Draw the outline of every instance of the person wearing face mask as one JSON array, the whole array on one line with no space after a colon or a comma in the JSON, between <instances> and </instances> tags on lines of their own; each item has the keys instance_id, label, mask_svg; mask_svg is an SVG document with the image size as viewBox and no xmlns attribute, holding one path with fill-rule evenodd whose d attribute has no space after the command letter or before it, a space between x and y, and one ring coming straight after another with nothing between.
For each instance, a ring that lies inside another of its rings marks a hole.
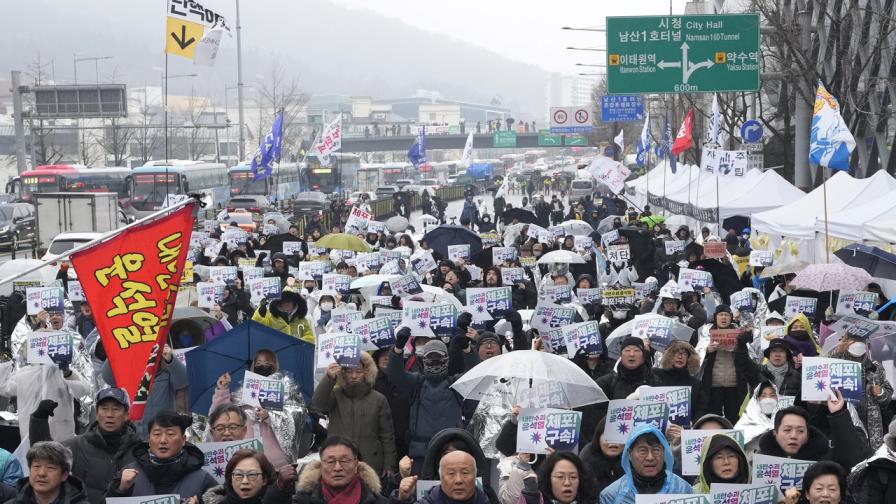
<instances>
[{"instance_id":1,"label":"person wearing face mask","mask_svg":"<svg viewBox=\"0 0 896 504\"><path fill-rule=\"evenodd\" d=\"M397 461L392 418L387 398L373 388L377 373L377 367L369 353L361 352L360 367L345 367L335 363L328 366L326 374L315 389L312 404L315 408L329 416L328 435L345 437L351 439L356 443L362 458L379 474L392 474L397 468Z\"/></svg>"},{"instance_id":2,"label":"person wearing face mask","mask_svg":"<svg viewBox=\"0 0 896 504\"><path fill-rule=\"evenodd\" d=\"M820 355L821 348L813 332L811 324L806 316L802 313L798 313L794 318L789 321L786 327L784 340L791 346L794 354L794 363L796 368L800 370L803 357L815 357Z\"/></svg>"},{"instance_id":3,"label":"person wearing face mask","mask_svg":"<svg viewBox=\"0 0 896 504\"><path fill-rule=\"evenodd\" d=\"M754 388L752 395L746 406L742 415L734 427L744 433L745 450L749 458L759 449L758 442L760 436L774 429L774 414L779 410L779 398L777 389L772 381L763 381Z\"/></svg>"},{"instance_id":4,"label":"person wearing face mask","mask_svg":"<svg viewBox=\"0 0 896 504\"><path fill-rule=\"evenodd\" d=\"M884 425L883 414L889 405L893 392L893 387L889 382L882 366L872 360L868 354L868 349L865 342L845 336L830 353L828 357L861 363L864 395L861 404L856 408L859 418L865 426L868 434L869 442L872 450L877 450L884 443Z\"/></svg>"},{"instance_id":5,"label":"person wearing face mask","mask_svg":"<svg viewBox=\"0 0 896 504\"><path fill-rule=\"evenodd\" d=\"M335 299L333 295L328 294L324 294L320 296L318 303L313 312L312 318L315 322L314 325L315 334L319 334L326 332L326 328L331 319L331 313L335 306Z\"/></svg>"},{"instance_id":6,"label":"person wearing face mask","mask_svg":"<svg viewBox=\"0 0 896 504\"><path fill-rule=\"evenodd\" d=\"M693 486L694 493L702 494L710 492L711 485L719 483L726 484L748 484L751 480L750 467L744 451L736 441L728 435L719 433L713 435L704 441L701 451L701 457L700 472L698 482Z\"/></svg>"},{"instance_id":7,"label":"person wearing face mask","mask_svg":"<svg viewBox=\"0 0 896 504\"><path fill-rule=\"evenodd\" d=\"M478 231L481 233L486 233L495 231L495 224L491 220L491 216L488 214L483 214L480 219L478 223Z\"/></svg>"},{"instance_id":8,"label":"person wearing face mask","mask_svg":"<svg viewBox=\"0 0 896 504\"><path fill-rule=\"evenodd\" d=\"M403 349L411 335L410 329L403 327L396 332L396 343L390 353L387 374L390 380L400 389L412 397L409 422L409 455L414 461L415 468L419 468L426 454L427 443L440 430L451 427L463 428L462 409L462 398L450 387L460 375L448 376L449 363L447 346L438 339L431 340L422 347L422 373L407 372L404 366ZM462 350L463 371L470 369L480 361L470 345Z\"/></svg>"},{"instance_id":9,"label":"person wearing face mask","mask_svg":"<svg viewBox=\"0 0 896 504\"><path fill-rule=\"evenodd\" d=\"M597 424L592 441L582 449L580 456L595 477L596 481L596 493L598 494L624 474L621 463L621 456L624 446L623 444L605 442L604 434L606 426L606 418L602 418Z\"/></svg>"}]
</instances>

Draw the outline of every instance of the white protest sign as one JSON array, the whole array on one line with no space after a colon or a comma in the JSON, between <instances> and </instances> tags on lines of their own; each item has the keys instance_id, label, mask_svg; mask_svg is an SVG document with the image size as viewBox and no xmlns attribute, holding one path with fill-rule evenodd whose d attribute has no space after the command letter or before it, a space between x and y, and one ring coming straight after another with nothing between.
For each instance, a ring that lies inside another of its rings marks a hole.
<instances>
[{"instance_id":1,"label":"white protest sign","mask_svg":"<svg viewBox=\"0 0 896 504\"><path fill-rule=\"evenodd\" d=\"M755 267L767 267L773 265L774 259L773 251L763 250L751 250L749 258L749 265Z\"/></svg>"},{"instance_id":2,"label":"white protest sign","mask_svg":"<svg viewBox=\"0 0 896 504\"><path fill-rule=\"evenodd\" d=\"M363 319L364 315L361 311L342 308L331 310L330 332L339 332L344 333L349 331L352 323Z\"/></svg>"},{"instance_id":3,"label":"white protest sign","mask_svg":"<svg viewBox=\"0 0 896 504\"><path fill-rule=\"evenodd\" d=\"M438 266L433 257L432 252L427 250L417 254L411 258L411 263L417 273L421 275L424 275L429 272L436 269Z\"/></svg>"},{"instance_id":4,"label":"white protest sign","mask_svg":"<svg viewBox=\"0 0 896 504\"><path fill-rule=\"evenodd\" d=\"M448 259L454 262L462 259L465 263L470 261L470 244L462 244L460 245L448 245L447 249L448 255Z\"/></svg>"},{"instance_id":5,"label":"white protest sign","mask_svg":"<svg viewBox=\"0 0 896 504\"><path fill-rule=\"evenodd\" d=\"M778 496L779 490L773 485L749 484L736 484L714 483L710 486L712 503L717 504L777 504L779 500Z\"/></svg>"},{"instance_id":6,"label":"white protest sign","mask_svg":"<svg viewBox=\"0 0 896 504\"><path fill-rule=\"evenodd\" d=\"M668 421L668 414L669 408L667 404L662 402L656 402L650 403L638 400L610 400L608 406L607 421L604 436L606 443L625 443L636 426L643 424L651 424L661 432L665 432Z\"/></svg>"},{"instance_id":7,"label":"white protest sign","mask_svg":"<svg viewBox=\"0 0 896 504\"><path fill-rule=\"evenodd\" d=\"M63 331L36 331L28 333L27 338L27 345L26 360L28 364L46 364L53 365L63 363L71 363L73 355L73 339L71 333Z\"/></svg>"},{"instance_id":8,"label":"white protest sign","mask_svg":"<svg viewBox=\"0 0 896 504\"><path fill-rule=\"evenodd\" d=\"M804 357L801 372L801 400L810 401L826 402L830 397L834 397L833 390L839 390L842 394L844 399L855 404L861 404L863 400L863 380L862 363L847 360L819 357Z\"/></svg>"},{"instance_id":9,"label":"white protest sign","mask_svg":"<svg viewBox=\"0 0 896 504\"><path fill-rule=\"evenodd\" d=\"M685 242L682 240L668 240L664 242L666 256L671 256L678 252L684 252Z\"/></svg>"},{"instance_id":10,"label":"white protest sign","mask_svg":"<svg viewBox=\"0 0 896 504\"><path fill-rule=\"evenodd\" d=\"M50 287L30 287L26 288L26 294L27 304L26 313L29 315L37 315L40 311L45 311L49 313L58 313L63 311L64 307L64 289L61 287L54 286Z\"/></svg>"},{"instance_id":11,"label":"white protest sign","mask_svg":"<svg viewBox=\"0 0 896 504\"><path fill-rule=\"evenodd\" d=\"M643 388L639 393L639 398L644 401L651 402L664 402L669 405L669 418L670 422L680 426L687 427L691 425L691 386L663 386L657 387L649 386Z\"/></svg>"},{"instance_id":12,"label":"white protest sign","mask_svg":"<svg viewBox=\"0 0 896 504\"><path fill-rule=\"evenodd\" d=\"M498 246L492 248L492 256L494 265L499 265L507 261L513 261L517 256L517 251L516 247L496 247Z\"/></svg>"},{"instance_id":13,"label":"white protest sign","mask_svg":"<svg viewBox=\"0 0 896 504\"><path fill-rule=\"evenodd\" d=\"M700 291L705 287L712 288L714 284L712 276L708 271L685 268L679 268L678 286L681 291Z\"/></svg>"},{"instance_id":14,"label":"white protest sign","mask_svg":"<svg viewBox=\"0 0 896 504\"><path fill-rule=\"evenodd\" d=\"M80 281L76 280L68 280L68 297L70 301L84 301L85 299L82 287Z\"/></svg>"},{"instance_id":15,"label":"white protest sign","mask_svg":"<svg viewBox=\"0 0 896 504\"><path fill-rule=\"evenodd\" d=\"M866 314L873 310L877 299L877 294L872 292L858 291L847 291L841 290L839 294L835 313L838 315L853 315L859 313Z\"/></svg>"},{"instance_id":16,"label":"white protest sign","mask_svg":"<svg viewBox=\"0 0 896 504\"><path fill-rule=\"evenodd\" d=\"M282 411L285 398L285 389L282 381L277 379L270 379L263 376L247 370L245 373L241 395L241 399L242 403L250 406L263 408L272 411Z\"/></svg>"},{"instance_id":17,"label":"white protest sign","mask_svg":"<svg viewBox=\"0 0 896 504\"><path fill-rule=\"evenodd\" d=\"M738 443L742 449L744 445L744 437L742 431L730 429L683 429L681 436L681 449L682 471L683 475L695 476L700 474L702 448L706 440L712 436L718 434L728 435Z\"/></svg>"},{"instance_id":18,"label":"white protest sign","mask_svg":"<svg viewBox=\"0 0 896 504\"><path fill-rule=\"evenodd\" d=\"M707 147L703 146L700 161L700 170L702 172L723 177L742 177L747 173L749 160L747 151L743 150L725 150Z\"/></svg>"},{"instance_id":19,"label":"white protest sign","mask_svg":"<svg viewBox=\"0 0 896 504\"><path fill-rule=\"evenodd\" d=\"M502 283L505 285L512 285L518 282L525 281L526 278L525 273L523 268L515 267L505 267L501 269Z\"/></svg>"},{"instance_id":20,"label":"white protest sign","mask_svg":"<svg viewBox=\"0 0 896 504\"><path fill-rule=\"evenodd\" d=\"M221 283L229 285L233 284L238 277L238 270L236 266L211 266L209 269L209 280L213 282Z\"/></svg>"},{"instance_id":21,"label":"white protest sign","mask_svg":"<svg viewBox=\"0 0 896 504\"><path fill-rule=\"evenodd\" d=\"M352 207L349 217L346 223L346 230L353 229L360 231L367 229L367 225L371 218L371 214L357 207Z\"/></svg>"},{"instance_id":22,"label":"white protest sign","mask_svg":"<svg viewBox=\"0 0 896 504\"><path fill-rule=\"evenodd\" d=\"M606 260L609 262L623 262L631 259L630 249L628 244L623 244L621 245L609 245L605 248Z\"/></svg>"},{"instance_id":23,"label":"white protest sign","mask_svg":"<svg viewBox=\"0 0 896 504\"><path fill-rule=\"evenodd\" d=\"M222 298L225 286L223 283L215 282L199 282L196 284L197 296L197 306L200 308L214 308L215 305L220 303Z\"/></svg>"},{"instance_id":24,"label":"white protest sign","mask_svg":"<svg viewBox=\"0 0 896 504\"><path fill-rule=\"evenodd\" d=\"M299 241L284 241L282 244L282 252L287 255L299 255L302 251L303 246L303 242Z\"/></svg>"},{"instance_id":25,"label":"white protest sign","mask_svg":"<svg viewBox=\"0 0 896 504\"><path fill-rule=\"evenodd\" d=\"M219 442L197 443L196 446L201 450L205 457L205 461L202 468L204 470L213 476L218 483L224 483L225 479L225 469L227 465L234 453L241 449L249 449L260 452L264 450L260 439L253 438L251 439ZM180 497L176 495L177 499L173 504L180 504ZM149 503L156 504L154 499ZM107 503L114 499L106 499ZM140 497L139 499L145 499L145 497Z\"/></svg>"},{"instance_id":26,"label":"white protest sign","mask_svg":"<svg viewBox=\"0 0 896 504\"><path fill-rule=\"evenodd\" d=\"M181 499L180 495L168 494L160 494L158 495L154 495L134 497L119 497L117 498L109 497L104 500L108 504L181 504ZM223 483L223 466L222 469L222 480L218 483Z\"/></svg>"},{"instance_id":27,"label":"white protest sign","mask_svg":"<svg viewBox=\"0 0 896 504\"><path fill-rule=\"evenodd\" d=\"M814 318L817 307L817 298L804 297L788 295L785 301L784 317L790 319L801 313L805 314L810 320Z\"/></svg>"},{"instance_id":28,"label":"white protest sign","mask_svg":"<svg viewBox=\"0 0 896 504\"><path fill-rule=\"evenodd\" d=\"M517 426L517 451L522 453L545 454L548 447L558 451L575 451L578 446L582 412L548 408L538 409L531 409L525 408L519 412Z\"/></svg>"},{"instance_id":29,"label":"white protest sign","mask_svg":"<svg viewBox=\"0 0 896 504\"><path fill-rule=\"evenodd\" d=\"M751 476L753 484L771 485L783 490L790 488L802 488L802 482L805 471L816 462L798 459L777 457L757 453L753 455Z\"/></svg>"}]
</instances>

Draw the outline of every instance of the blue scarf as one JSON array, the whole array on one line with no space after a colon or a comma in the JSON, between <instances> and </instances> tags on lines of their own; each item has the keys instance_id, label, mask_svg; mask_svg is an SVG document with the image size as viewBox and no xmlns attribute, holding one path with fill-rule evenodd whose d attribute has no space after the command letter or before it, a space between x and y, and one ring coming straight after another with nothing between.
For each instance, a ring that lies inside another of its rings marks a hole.
<instances>
[{"instance_id":1,"label":"blue scarf","mask_svg":"<svg viewBox=\"0 0 896 504\"><path fill-rule=\"evenodd\" d=\"M158 457L151 452L153 451L148 451L149 461L154 465L162 466L174 464L183 460L186 456L186 451L182 448L178 453L171 457L164 459Z\"/></svg>"}]
</instances>

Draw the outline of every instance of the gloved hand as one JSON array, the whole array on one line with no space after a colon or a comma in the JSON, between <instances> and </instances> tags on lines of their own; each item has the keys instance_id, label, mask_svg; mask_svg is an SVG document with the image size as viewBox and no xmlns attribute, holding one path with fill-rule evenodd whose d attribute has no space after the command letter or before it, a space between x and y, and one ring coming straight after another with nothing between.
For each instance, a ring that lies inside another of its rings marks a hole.
<instances>
[{"instance_id":1,"label":"gloved hand","mask_svg":"<svg viewBox=\"0 0 896 504\"><path fill-rule=\"evenodd\" d=\"M523 328L523 323L521 317L517 311L513 311L505 315L505 320L511 323L512 330L516 333L521 332Z\"/></svg>"},{"instance_id":2,"label":"gloved hand","mask_svg":"<svg viewBox=\"0 0 896 504\"><path fill-rule=\"evenodd\" d=\"M51 416L54 416L54 411L58 405L57 402L49 399L45 399L40 402L38 406L32 414L33 417L41 419L47 419Z\"/></svg>"},{"instance_id":3,"label":"gloved hand","mask_svg":"<svg viewBox=\"0 0 896 504\"><path fill-rule=\"evenodd\" d=\"M458 315L458 327L461 331L462 335L466 333L468 328L472 323L472 315L467 312L463 312Z\"/></svg>"},{"instance_id":4,"label":"gloved hand","mask_svg":"<svg viewBox=\"0 0 896 504\"><path fill-rule=\"evenodd\" d=\"M257 311L258 313L261 317L265 317L267 314L268 307L267 306L267 301L266 299L262 299L260 303Z\"/></svg>"},{"instance_id":5,"label":"gloved hand","mask_svg":"<svg viewBox=\"0 0 896 504\"><path fill-rule=\"evenodd\" d=\"M397 331L396 336L396 345L395 343L396 348L404 348L410 338L411 334L410 329L406 327L403 327Z\"/></svg>"}]
</instances>

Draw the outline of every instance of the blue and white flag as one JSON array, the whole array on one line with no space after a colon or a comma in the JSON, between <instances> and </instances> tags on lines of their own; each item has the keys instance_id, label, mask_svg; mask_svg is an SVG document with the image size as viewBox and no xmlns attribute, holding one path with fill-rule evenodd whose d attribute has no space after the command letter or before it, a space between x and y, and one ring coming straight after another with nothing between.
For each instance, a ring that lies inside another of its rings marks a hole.
<instances>
[{"instance_id":1,"label":"blue and white flag","mask_svg":"<svg viewBox=\"0 0 896 504\"><path fill-rule=\"evenodd\" d=\"M425 139L425 126L420 126L418 129L418 137L416 142L412 145L407 154L408 158L416 169L421 164L426 162Z\"/></svg>"},{"instance_id":2,"label":"blue and white flag","mask_svg":"<svg viewBox=\"0 0 896 504\"><path fill-rule=\"evenodd\" d=\"M842 118L838 101L827 90L819 79L814 108L814 113L811 126L809 162L836 170L849 170L849 155L856 146L856 141Z\"/></svg>"},{"instance_id":3,"label":"blue and white flag","mask_svg":"<svg viewBox=\"0 0 896 504\"><path fill-rule=\"evenodd\" d=\"M636 160L639 167L643 167L645 165L647 156L649 152L650 147L649 122L649 113L645 113L644 124L637 145L637 151Z\"/></svg>"},{"instance_id":4,"label":"blue and white flag","mask_svg":"<svg viewBox=\"0 0 896 504\"><path fill-rule=\"evenodd\" d=\"M461 161L461 165L467 168L472 164L473 160L473 150L474 134L472 130L468 136L465 145Z\"/></svg>"},{"instance_id":5,"label":"blue and white flag","mask_svg":"<svg viewBox=\"0 0 896 504\"><path fill-rule=\"evenodd\" d=\"M271 175L273 171L272 163L280 160L282 140L282 129L283 113L281 112L276 117L269 132L262 141L256 153L251 162L251 171L253 174L253 181L264 179Z\"/></svg>"},{"instance_id":6,"label":"blue and white flag","mask_svg":"<svg viewBox=\"0 0 896 504\"><path fill-rule=\"evenodd\" d=\"M674 174L677 170L677 156L673 155L671 151L674 138L672 132L671 126L668 120L668 116L666 116L662 144L662 152L661 156L665 157L669 163L671 171Z\"/></svg>"},{"instance_id":7,"label":"blue and white flag","mask_svg":"<svg viewBox=\"0 0 896 504\"><path fill-rule=\"evenodd\" d=\"M715 145L719 145L719 138L721 129L720 126L720 112L717 97L714 93L710 119L708 123L707 139L707 143Z\"/></svg>"}]
</instances>

